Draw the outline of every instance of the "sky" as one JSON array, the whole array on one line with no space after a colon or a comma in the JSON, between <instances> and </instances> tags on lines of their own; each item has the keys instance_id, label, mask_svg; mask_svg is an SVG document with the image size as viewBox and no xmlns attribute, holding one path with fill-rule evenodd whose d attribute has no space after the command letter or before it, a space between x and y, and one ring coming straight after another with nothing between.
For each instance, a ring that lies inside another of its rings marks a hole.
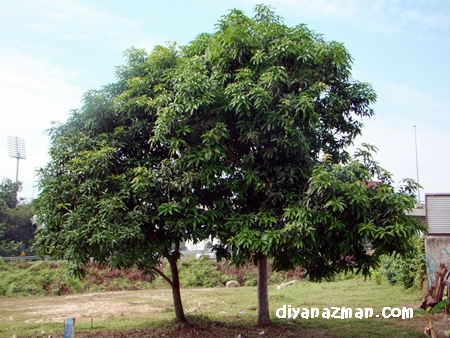
<instances>
[{"instance_id":1,"label":"sky","mask_svg":"<svg viewBox=\"0 0 450 338\"><path fill-rule=\"evenodd\" d=\"M425 194L450 193L450 100L448 79L450 75L450 0L239 0L167 0L163 1L145 0L0 0L0 179L8 177L15 180L17 160L8 156L7 136L17 136L24 139L27 159L19 161L19 180L24 183L20 196L29 200L38 195L34 170L47 164L50 140L46 132L52 121L64 122L71 110L81 107L84 92L115 82L115 69L124 63L123 51L133 46L151 51L155 45L175 42L184 46L202 32L213 33L216 22L231 9L237 8L252 16L254 6L259 3L270 5L289 27L304 24L327 39L344 43L354 60L352 71L354 79L371 84L379 96L373 107L376 115L364 121L363 135L355 140L354 148L360 147L363 142L373 144L379 149L375 159L392 174L397 186L403 178L418 178L421 185L420 198L423 203Z\"/></svg>"}]
</instances>

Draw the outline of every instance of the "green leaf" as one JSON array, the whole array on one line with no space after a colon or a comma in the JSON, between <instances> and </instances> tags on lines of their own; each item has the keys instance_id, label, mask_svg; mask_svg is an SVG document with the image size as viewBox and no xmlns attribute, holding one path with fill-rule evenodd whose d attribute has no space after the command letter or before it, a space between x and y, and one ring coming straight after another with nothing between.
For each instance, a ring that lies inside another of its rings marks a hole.
<instances>
[{"instance_id":1,"label":"green leaf","mask_svg":"<svg viewBox=\"0 0 450 338\"><path fill-rule=\"evenodd\" d=\"M434 306L430 313L433 314L442 311L449 303L447 299L444 299Z\"/></svg>"},{"instance_id":2,"label":"green leaf","mask_svg":"<svg viewBox=\"0 0 450 338\"><path fill-rule=\"evenodd\" d=\"M424 315L425 315L426 317L427 313L424 309L420 308L417 308L412 311L417 314Z\"/></svg>"}]
</instances>

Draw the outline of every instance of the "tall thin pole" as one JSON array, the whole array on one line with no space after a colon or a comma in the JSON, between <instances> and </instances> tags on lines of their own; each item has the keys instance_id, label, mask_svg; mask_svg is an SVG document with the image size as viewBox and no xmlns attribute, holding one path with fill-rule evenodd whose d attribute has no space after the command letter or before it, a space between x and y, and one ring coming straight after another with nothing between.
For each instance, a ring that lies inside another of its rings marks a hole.
<instances>
[{"instance_id":1,"label":"tall thin pole","mask_svg":"<svg viewBox=\"0 0 450 338\"><path fill-rule=\"evenodd\" d=\"M16 184L18 181L19 166L19 157L17 157L16 173Z\"/></svg>"},{"instance_id":2,"label":"tall thin pole","mask_svg":"<svg viewBox=\"0 0 450 338\"><path fill-rule=\"evenodd\" d=\"M415 139L415 144L416 162L416 166L417 182L419 185L419 173L418 158L417 141L416 125L414 125ZM418 202L419 206L421 204L420 189L419 187L418 189Z\"/></svg>"}]
</instances>

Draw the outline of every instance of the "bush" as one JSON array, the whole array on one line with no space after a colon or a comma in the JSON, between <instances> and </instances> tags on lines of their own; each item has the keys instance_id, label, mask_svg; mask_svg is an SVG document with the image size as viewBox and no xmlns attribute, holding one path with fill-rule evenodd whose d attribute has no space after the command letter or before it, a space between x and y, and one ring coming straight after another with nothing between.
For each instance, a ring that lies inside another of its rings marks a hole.
<instances>
[{"instance_id":1,"label":"bush","mask_svg":"<svg viewBox=\"0 0 450 338\"><path fill-rule=\"evenodd\" d=\"M245 282L245 286L256 286L257 284L257 274L255 273L247 273L244 278Z\"/></svg>"},{"instance_id":2,"label":"bush","mask_svg":"<svg viewBox=\"0 0 450 338\"><path fill-rule=\"evenodd\" d=\"M151 277L136 269L122 270L103 268L97 264L90 264L85 270L86 274L81 280L70 275L68 271L68 264L64 262L49 262L45 261L32 263L32 262L17 261L5 262L0 259L0 296L59 295L77 293L84 291L136 290L142 287L148 288L147 284L152 280Z\"/></svg>"},{"instance_id":3,"label":"bush","mask_svg":"<svg viewBox=\"0 0 450 338\"><path fill-rule=\"evenodd\" d=\"M411 238L415 249L404 257L394 253L390 255L384 255L382 258L379 272L384 276L389 283L397 285L401 285L407 288L416 287L421 289L426 278L426 264L425 257L424 238L417 236Z\"/></svg>"},{"instance_id":4,"label":"bush","mask_svg":"<svg viewBox=\"0 0 450 338\"><path fill-rule=\"evenodd\" d=\"M271 285L275 284L277 285L283 283L286 279L285 275L281 274L283 273L276 272L272 272L274 273L270 274L269 280L269 284Z\"/></svg>"},{"instance_id":5,"label":"bush","mask_svg":"<svg viewBox=\"0 0 450 338\"><path fill-rule=\"evenodd\" d=\"M22 261L5 262L0 259L0 296L8 296L17 295L21 296L32 295L60 295L88 291L93 292L108 291L151 289L161 287L168 287L167 283L160 278L157 283L153 283L153 277L135 268L127 269L111 269L96 263L90 263L84 268L85 276L80 279L71 276L68 270L68 263L43 261L34 263ZM220 262L212 261L207 256L199 259L183 260L178 262L181 287L215 287L225 285L227 281L236 280L242 285L257 286L257 267L250 264L243 267L235 267L224 261ZM301 278L302 269L287 272L270 272L269 277L269 284L279 284L287 278ZM166 261L161 268L170 277L170 268Z\"/></svg>"},{"instance_id":6,"label":"bush","mask_svg":"<svg viewBox=\"0 0 450 338\"><path fill-rule=\"evenodd\" d=\"M67 283L68 288L74 292L74 293L78 293L82 291L83 289L83 282L79 279L71 277L68 277L66 281Z\"/></svg>"},{"instance_id":7,"label":"bush","mask_svg":"<svg viewBox=\"0 0 450 338\"><path fill-rule=\"evenodd\" d=\"M202 256L200 259L184 260L180 261L179 268L180 283L182 287L211 287L223 285L223 280L222 276L212 261L207 257ZM168 270L168 267L165 268Z\"/></svg>"}]
</instances>

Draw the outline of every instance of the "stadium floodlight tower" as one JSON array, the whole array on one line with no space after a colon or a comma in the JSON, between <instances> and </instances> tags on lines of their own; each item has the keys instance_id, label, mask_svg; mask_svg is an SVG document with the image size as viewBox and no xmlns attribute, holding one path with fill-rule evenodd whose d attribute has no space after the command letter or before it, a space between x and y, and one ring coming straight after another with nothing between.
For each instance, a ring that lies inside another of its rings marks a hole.
<instances>
[{"instance_id":1,"label":"stadium floodlight tower","mask_svg":"<svg viewBox=\"0 0 450 338\"><path fill-rule=\"evenodd\" d=\"M20 138L16 136L8 136L7 142L8 146L8 153L10 157L15 158L17 159L16 174L16 182L18 182L19 160L22 159L26 159L25 146L25 144L24 139Z\"/></svg>"}]
</instances>

